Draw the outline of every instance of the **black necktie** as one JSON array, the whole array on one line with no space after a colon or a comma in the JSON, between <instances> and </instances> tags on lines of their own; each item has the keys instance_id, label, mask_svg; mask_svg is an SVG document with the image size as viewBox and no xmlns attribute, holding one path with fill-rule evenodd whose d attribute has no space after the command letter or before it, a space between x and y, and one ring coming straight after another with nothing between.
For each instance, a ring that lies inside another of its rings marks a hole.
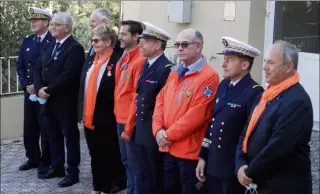
<instances>
[{"instance_id":1,"label":"black necktie","mask_svg":"<svg viewBox=\"0 0 320 194\"><path fill-rule=\"evenodd\" d=\"M145 63L143 69L142 74L148 71L150 65L148 61L146 62Z\"/></svg>"},{"instance_id":2,"label":"black necktie","mask_svg":"<svg viewBox=\"0 0 320 194\"><path fill-rule=\"evenodd\" d=\"M56 44L54 50L52 54L52 56L55 56L58 51L59 51L61 43L60 42L56 42Z\"/></svg>"},{"instance_id":3,"label":"black necktie","mask_svg":"<svg viewBox=\"0 0 320 194\"><path fill-rule=\"evenodd\" d=\"M41 37L37 37L37 44L40 44L41 40Z\"/></svg>"},{"instance_id":4,"label":"black necktie","mask_svg":"<svg viewBox=\"0 0 320 194\"><path fill-rule=\"evenodd\" d=\"M183 78L187 71L188 73L189 69L186 67L181 66L178 71L179 75L179 79Z\"/></svg>"}]
</instances>

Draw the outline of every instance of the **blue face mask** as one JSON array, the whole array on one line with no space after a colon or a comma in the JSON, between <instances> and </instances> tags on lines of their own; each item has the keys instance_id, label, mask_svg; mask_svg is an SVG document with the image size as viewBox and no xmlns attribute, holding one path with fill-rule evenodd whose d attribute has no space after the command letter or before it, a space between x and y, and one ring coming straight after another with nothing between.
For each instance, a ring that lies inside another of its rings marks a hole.
<instances>
[{"instance_id":1,"label":"blue face mask","mask_svg":"<svg viewBox=\"0 0 320 194\"><path fill-rule=\"evenodd\" d=\"M36 94L31 94L29 97L30 100L34 102L38 101Z\"/></svg>"},{"instance_id":2,"label":"blue face mask","mask_svg":"<svg viewBox=\"0 0 320 194\"><path fill-rule=\"evenodd\" d=\"M40 104L45 104L47 101L47 99L39 98L36 99L38 100Z\"/></svg>"}]
</instances>

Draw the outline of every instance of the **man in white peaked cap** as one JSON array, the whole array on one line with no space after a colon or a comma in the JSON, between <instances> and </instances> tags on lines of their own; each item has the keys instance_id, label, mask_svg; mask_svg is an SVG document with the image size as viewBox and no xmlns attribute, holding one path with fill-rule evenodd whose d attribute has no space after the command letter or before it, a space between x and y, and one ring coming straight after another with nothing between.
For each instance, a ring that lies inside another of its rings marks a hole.
<instances>
[{"instance_id":1,"label":"man in white peaked cap","mask_svg":"<svg viewBox=\"0 0 320 194\"><path fill-rule=\"evenodd\" d=\"M23 171L38 167L38 176L44 173L46 173L48 168L51 163L48 140L45 131L45 127L43 119L43 115L40 114L40 110L41 106L38 101L35 88L35 83L34 70L41 57L44 50L50 42L55 41L48 29L50 21L52 18L52 14L48 11L35 7L28 8L29 14L28 20L30 20L32 34L25 37L20 48L19 54L16 65L19 80L21 87L24 91L24 144L26 152L26 156L28 159L24 164L19 167L19 170ZM41 146L39 146L39 138L41 135Z\"/></svg>"},{"instance_id":2,"label":"man in white peaked cap","mask_svg":"<svg viewBox=\"0 0 320 194\"><path fill-rule=\"evenodd\" d=\"M214 100L212 121L207 128L205 136L202 143L202 147L199 156L199 160L196 172L197 178L201 181L206 183L207 187L207 193L222 194L241 194L245 193L245 188L237 180L235 170L235 159L236 149L239 139L241 133L247 120L254 101L259 98L264 89L251 78L250 71L255 57L260 55L260 51L252 46L231 37L223 37L222 42L224 46L224 50L220 54L224 55L224 61L222 65L224 78L221 82Z\"/></svg>"},{"instance_id":3,"label":"man in white peaked cap","mask_svg":"<svg viewBox=\"0 0 320 194\"><path fill-rule=\"evenodd\" d=\"M129 121L126 125L124 132L122 134L122 138L127 142L131 141L129 145L133 160L133 161L137 167L137 172L135 172L138 179L137 188L139 194L163 194L163 154L159 152L157 142L152 133L152 117L156 100L156 96L165 84L168 76L171 71L172 64L164 54L164 50L166 49L167 41L171 39L170 35L162 29L154 25L147 22L143 22L144 31L140 36L140 52L146 59L138 81L136 95L136 104L130 112L135 113L130 115L134 115L133 117L129 117Z\"/></svg>"}]
</instances>

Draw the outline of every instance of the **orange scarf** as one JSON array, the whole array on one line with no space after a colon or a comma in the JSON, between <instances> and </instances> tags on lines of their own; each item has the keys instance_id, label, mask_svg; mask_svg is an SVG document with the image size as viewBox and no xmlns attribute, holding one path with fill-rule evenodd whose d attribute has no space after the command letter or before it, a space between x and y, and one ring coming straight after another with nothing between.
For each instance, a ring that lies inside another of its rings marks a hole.
<instances>
[{"instance_id":1,"label":"orange scarf","mask_svg":"<svg viewBox=\"0 0 320 194\"><path fill-rule=\"evenodd\" d=\"M84 109L84 126L92 130L94 129L93 120L95 106L96 102L97 88L97 81L99 73L100 68L101 70L102 65L106 63L110 58L113 52L112 50L111 52L110 52L104 56L100 62L98 62L98 55L95 56L93 64L94 64L93 69L91 72L88 82L87 89L85 94Z\"/></svg>"},{"instance_id":2,"label":"orange scarf","mask_svg":"<svg viewBox=\"0 0 320 194\"><path fill-rule=\"evenodd\" d=\"M242 147L242 151L247 154L247 146L248 140L250 136L254 130L256 124L266 107L267 102L269 102L279 95L281 93L289 88L299 82L300 78L298 73L295 73L295 75L274 86L269 85L266 90L263 94L258 105L255 108L251 117L251 119L246 132L243 142Z\"/></svg>"}]
</instances>

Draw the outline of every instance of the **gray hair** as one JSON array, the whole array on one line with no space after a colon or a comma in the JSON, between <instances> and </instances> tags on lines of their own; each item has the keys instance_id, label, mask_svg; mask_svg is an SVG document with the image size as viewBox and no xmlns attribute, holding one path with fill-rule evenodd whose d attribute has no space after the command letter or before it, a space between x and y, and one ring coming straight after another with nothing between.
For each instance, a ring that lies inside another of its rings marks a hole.
<instances>
[{"instance_id":1,"label":"gray hair","mask_svg":"<svg viewBox=\"0 0 320 194\"><path fill-rule=\"evenodd\" d=\"M201 44L202 46L203 44L203 37L200 31L199 30L195 30L194 38L194 42L200 42Z\"/></svg>"},{"instance_id":2,"label":"gray hair","mask_svg":"<svg viewBox=\"0 0 320 194\"><path fill-rule=\"evenodd\" d=\"M71 15L67 12L59 12L55 14L54 17L54 18L58 18L62 20L63 23L69 25L70 27L70 31L72 31L73 23L73 19Z\"/></svg>"},{"instance_id":3,"label":"gray hair","mask_svg":"<svg viewBox=\"0 0 320 194\"><path fill-rule=\"evenodd\" d=\"M288 42L282 40L278 40L274 42L274 45L276 45L280 47L281 52L283 59L283 64L288 64L292 62L294 65L295 70L299 69L298 68L298 66L299 56L297 47L295 45L291 44Z\"/></svg>"},{"instance_id":4,"label":"gray hair","mask_svg":"<svg viewBox=\"0 0 320 194\"><path fill-rule=\"evenodd\" d=\"M92 13L97 15L101 20L105 19L107 24L109 23L110 18L109 11L107 9L103 8L98 8L94 10L93 11Z\"/></svg>"}]
</instances>

